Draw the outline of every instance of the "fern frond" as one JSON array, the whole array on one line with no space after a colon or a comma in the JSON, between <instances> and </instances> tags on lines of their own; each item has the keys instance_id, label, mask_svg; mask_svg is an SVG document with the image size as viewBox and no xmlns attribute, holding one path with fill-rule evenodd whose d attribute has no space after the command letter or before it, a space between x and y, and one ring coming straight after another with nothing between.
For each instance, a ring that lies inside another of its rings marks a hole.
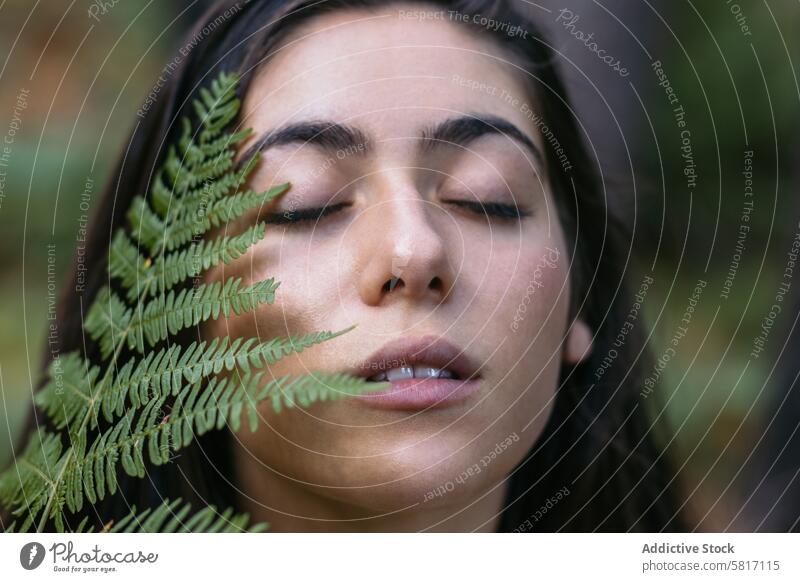
<instances>
[{"instance_id":1,"label":"fern frond","mask_svg":"<svg viewBox=\"0 0 800 582\"><path fill-rule=\"evenodd\" d=\"M190 212L179 218L176 218L169 230L169 238L166 243L165 248L170 251L189 242L195 238L206 233L212 229L222 226L240 217L254 209L269 205L270 201L282 194L289 188L289 183L276 186L265 192L258 192L251 190L246 190L235 194L210 201L204 209L195 213ZM158 239L154 243L158 245Z\"/></svg>"},{"instance_id":2,"label":"fern frond","mask_svg":"<svg viewBox=\"0 0 800 582\"><path fill-rule=\"evenodd\" d=\"M92 533L95 529L91 526L87 527L88 521L88 516L85 516L74 529L73 528L71 533Z\"/></svg>"},{"instance_id":3,"label":"fern frond","mask_svg":"<svg viewBox=\"0 0 800 582\"><path fill-rule=\"evenodd\" d=\"M147 303L143 310L133 313L130 321L129 346L140 352L144 351L144 337L151 346L184 329L197 325L210 319L215 320L221 316L228 317L232 313L238 315L252 310L262 304L272 304L279 283L272 278L241 288L242 278L229 278L224 283L218 282L200 285L196 288L184 289L176 293L172 291L158 296Z\"/></svg>"},{"instance_id":4,"label":"fern frond","mask_svg":"<svg viewBox=\"0 0 800 582\"><path fill-rule=\"evenodd\" d=\"M203 202L195 202L196 211L190 208L174 217L173 223L169 227L150 207L141 197L135 198L127 215L136 240L153 256L158 254L161 248L171 251L203 235L213 228L217 228L238 218L254 209L269 205L272 200L289 189L289 183L276 186L265 192L246 190L227 196L210 196Z\"/></svg>"},{"instance_id":5,"label":"fern frond","mask_svg":"<svg viewBox=\"0 0 800 582\"><path fill-rule=\"evenodd\" d=\"M205 143L198 143L192 137L191 124L187 118L183 118L183 132L178 144L178 153L184 161L184 165L191 167L196 167L218 156L230 157L232 146L246 139L252 135L252 129L248 128L235 133L223 135Z\"/></svg>"},{"instance_id":6,"label":"fern frond","mask_svg":"<svg viewBox=\"0 0 800 582\"><path fill-rule=\"evenodd\" d=\"M194 342L187 346L174 345L155 352L150 352L145 358L138 360L133 359L124 365L114 379L113 385L107 390L102 391L99 399L104 418L109 421L121 415L126 405L136 407L146 404L150 399L168 395L176 395L188 384L193 384L217 375L235 371L244 375L274 364L282 358L333 338L352 330L353 326L337 332L314 332L297 337L275 338L258 343L255 338L244 339L214 338L210 343Z\"/></svg>"},{"instance_id":7,"label":"fern frond","mask_svg":"<svg viewBox=\"0 0 800 582\"><path fill-rule=\"evenodd\" d=\"M74 425L88 417L88 428L95 429L101 415L110 422L122 415L126 407L141 407L153 398L168 395L177 395L183 387L220 374L236 371L243 374L275 364L283 357L293 354L351 331L355 325L336 332L324 331L288 337L278 337L259 342L254 338L231 340L227 337L218 337L208 342L193 342L187 346L176 344L148 353L140 359L131 358L103 382L97 381L100 371L98 366L90 366L75 352L67 354L52 362L48 369L48 383L36 394L35 402L51 419L58 428Z\"/></svg>"},{"instance_id":8,"label":"fern frond","mask_svg":"<svg viewBox=\"0 0 800 582\"><path fill-rule=\"evenodd\" d=\"M175 251L165 256L159 256L155 263L141 256L137 248L124 232L120 231L115 237L111 245L111 259L110 274L119 279L122 285L128 289L127 297L128 303L135 303L144 291L149 294L161 293L192 277L197 277L203 272L221 263L227 264L243 255L249 247L263 238L266 228L266 224L262 223L249 228L239 235L219 237L208 241L204 240L179 251Z\"/></svg>"},{"instance_id":9,"label":"fern frond","mask_svg":"<svg viewBox=\"0 0 800 582\"><path fill-rule=\"evenodd\" d=\"M205 387L194 385L180 394L169 412L165 412L166 396L150 400L142 409L132 408L114 425L95 440L82 455L74 454L62 480L64 487L63 494L71 511L78 511L83 505L83 494L92 503L116 492L118 464L127 475L141 478L145 476L146 466L145 456L155 466L169 462L171 454L190 444L194 438L215 428L221 428L229 424L233 430L239 430L241 410L257 405L258 399L251 393L260 385L262 373L240 379L231 377L220 380L214 379ZM287 376L272 381L278 385L286 381Z\"/></svg>"},{"instance_id":10,"label":"fern frond","mask_svg":"<svg viewBox=\"0 0 800 582\"><path fill-rule=\"evenodd\" d=\"M241 376L214 377L206 384L198 382L181 391L167 412L167 394L151 400L140 409L131 407L115 425L104 432L83 453L85 442L76 447L62 481L64 490L59 492L73 513L81 508L84 494L92 503L116 492L118 464L127 475L141 478L145 476L146 461L158 466L169 462L172 454L191 444L196 437L227 426L234 432L240 430L242 417L246 416L251 432L258 428L258 404L269 397L275 410L280 411L281 407L308 406L319 401L332 400L373 390L375 384L360 378L338 374L316 374L298 377L290 382L287 375L270 380L262 387L263 372Z\"/></svg>"},{"instance_id":11,"label":"fern frond","mask_svg":"<svg viewBox=\"0 0 800 582\"><path fill-rule=\"evenodd\" d=\"M184 193L180 190L182 185L170 180L163 171L158 173L151 188L152 206L163 222L170 225L175 221L188 215L193 216L200 216L210 204L226 196L238 191L239 187L243 185L260 160L260 154L256 153L249 159L241 163L241 167L238 171L225 174L214 181L205 183ZM225 135L217 141L224 143L229 139L232 145L246 137L245 131L229 137ZM215 144L207 147L215 148ZM187 133L186 138L190 137Z\"/></svg>"},{"instance_id":12,"label":"fern frond","mask_svg":"<svg viewBox=\"0 0 800 582\"><path fill-rule=\"evenodd\" d=\"M179 498L173 501L165 500L155 508L147 508L138 514L135 506L131 507L131 511L127 516L102 531L112 533L233 533L246 531L252 533L262 532L267 529L268 525L262 522L247 527L249 520L249 514L245 513L235 515L230 507L220 514L214 505L210 505L190 516L191 506L187 503L180 507L181 499Z\"/></svg>"},{"instance_id":13,"label":"fern frond","mask_svg":"<svg viewBox=\"0 0 800 582\"><path fill-rule=\"evenodd\" d=\"M155 282L155 275L151 266L152 261L141 256L138 249L123 230L119 230L112 241L110 248L109 271L110 275L120 280L121 284L128 289L127 298L128 302L134 302L145 292L151 292L151 288Z\"/></svg>"},{"instance_id":14,"label":"fern frond","mask_svg":"<svg viewBox=\"0 0 800 582\"><path fill-rule=\"evenodd\" d=\"M103 359L108 358L123 341L128 334L133 311L107 286L103 286L98 292L97 296L88 311L84 323L84 330L98 343Z\"/></svg>"},{"instance_id":15,"label":"fern frond","mask_svg":"<svg viewBox=\"0 0 800 582\"><path fill-rule=\"evenodd\" d=\"M98 533L232 533L245 532L256 533L264 531L268 528L268 524L263 522L247 526L250 520L248 513L234 514L231 507L220 513L215 506L210 505L191 515L191 504L187 503L181 504L181 497L171 501L165 498L156 508L147 508L140 512L133 506L127 515L115 523L110 521ZM71 533L94 533L94 526L87 526L88 515L73 529Z\"/></svg>"},{"instance_id":16,"label":"fern frond","mask_svg":"<svg viewBox=\"0 0 800 582\"><path fill-rule=\"evenodd\" d=\"M16 458L14 466L0 476L0 501L3 505L18 508L12 512L16 516L25 516L19 527L19 531L26 531L39 513L47 504L50 498L48 494L53 491L62 458L62 443L59 435L42 430L32 436L22 454Z\"/></svg>"},{"instance_id":17,"label":"fern frond","mask_svg":"<svg viewBox=\"0 0 800 582\"><path fill-rule=\"evenodd\" d=\"M238 315L251 310L262 304L272 304L279 283L272 278L241 288L241 278L229 278L224 283L218 282L200 285L196 288L183 289L176 293L172 290L154 298L141 308L130 308L107 286L98 293L98 298L88 312L84 326L89 335L99 344L103 357L109 356L122 341L126 339L128 347L141 353L145 352L145 341L151 346L186 328L198 325L206 320L227 317L232 313Z\"/></svg>"},{"instance_id":18,"label":"fern frond","mask_svg":"<svg viewBox=\"0 0 800 582\"><path fill-rule=\"evenodd\" d=\"M151 270L152 277L150 280L156 285L151 291L162 292L219 264L227 264L243 255L249 247L263 238L266 228L266 224L262 223L249 228L239 235L219 237L209 241L204 240L179 251L175 251L163 258L159 257Z\"/></svg>"},{"instance_id":19,"label":"fern frond","mask_svg":"<svg viewBox=\"0 0 800 582\"><path fill-rule=\"evenodd\" d=\"M126 216L131 227L132 234L139 244L145 248L151 255L155 255L157 247L165 235L165 223L151 208L143 196L135 196L132 201L128 210Z\"/></svg>"},{"instance_id":20,"label":"fern frond","mask_svg":"<svg viewBox=\"0 0 800 582\"><path fill-rule=\"evenodd\" d=\"M147 464L160 465L203 433L228 427L236 431L245 417L251 430L258 428L258 404L269 400L275 411L387 388L387 383L375 383L342 374L315 373L290 380L285 376L263 383L270 366L284 357L333 338L354 328L258 341L254 338L221 339L154 349L161 342L168 342L180 331L210 320L251 311L261 305L272 304L279 283L270 278L245 287L237 277L181 289L177 286L215 266L239 258L267 232L263 223L232 237L209 232L269 202L286 191L290 185L284 183L265 192L240 191L259 160L259 154L236 164L236 145L251 135L249 129L227 134L223 130L236 117L240 104L236 95L237 75L221 74L193 104L200 121L193 135L191 121L183 118L180 139L171 144L146 196L135 196L126 215L128 225L115 231L109 250L108 274L115 281L101 288L86 313L83 329L99 348L101 361L91 363L78 352L63 354L48 366L45 386L35 395L35 402L59 432L39 428L30 435L24 451L0 477L0 503L16 517L9 529L42 531L51 521L56 531L64 531L64 514L80 511L86 499L93 503L117 492L119 471L139 479L146 474ZM247 518L207 507L189 517L189 505L177 510L177 500L130 515L106 531L240 531ZM85 518L77 525L76 531L92 531Z\"/></svg>"},{"instance_id":21,"label":"fern frond","mask_svg":"<svg viewBox=\"0 0 800 582\"><path fill-rule=\"evenodd\" d=\"M61 429L69 426L87 415L91 417L91 427L95 427L101 402L99 377L101 369L97 366L91 366L76 352L71 352L52 360L47 371L48 382L36 394L34 398L35 404L47 414L57 428Z\"/></svg>"},{"instance_id":22,"label":"fern frond","mask_svg":"<svg viewBox=\"0 0 800 582\"><path fill-rule=\"evenodd\" d=\"M198 116L202 121L204 128L200 135L200 143L205 143L217 136L222 129L236 117L240 104L236 96L236 87L239 79L236 75L223 73L218 78L213 80L210 89L201 88L200 92L201 100L194 100L193 105Z\"/></svg>"},{"instance_id":23,"label":"fern frond","mask_svg":"<svg viewBox=\"0 0 800 582\"><path fill-rule=\"evenodd\" d=\"M389 382L370 382L362 378L339 373L333 373L312 372L307 375L301 376L285 387L269 387L257 397L270 396L275 413L280 412L283 407L292 408L296 406L307 407L316 402L340 400L345 397L358 395L377 390L386 390L389 386Z\"/></svg>"},{"instance_id":24,"label":"fern frond","mask_svg":"<svg viewBox=\"0 0 800 582\"><path fill-rule=\"evenodd\" d=\"M187 239L173 240L175 221L198 218L204 208L231 193L244 183L260 158L259 153L245 161L239 171L232 173L237 144L251 136L251 129L220 135L224 126L235 117L240 104L235 94L236 75L223 75L212 83L211 90L202 87L200 92L202 101L195 101L194 105L200 119L199 139L194 139L191 124L187 118L182 119L182 132L177 145L178 157L175 146L168 148L166 158L151 187L154 214L138 204L134 212L128 215L138 240L154 254L164 248L172 250L185 243ZM153 234L160 225L161 240ZM204 231L196 230L193 236L200 236ZM154 219L158 214L161 222Z\"/></svg>"}]
</instances>

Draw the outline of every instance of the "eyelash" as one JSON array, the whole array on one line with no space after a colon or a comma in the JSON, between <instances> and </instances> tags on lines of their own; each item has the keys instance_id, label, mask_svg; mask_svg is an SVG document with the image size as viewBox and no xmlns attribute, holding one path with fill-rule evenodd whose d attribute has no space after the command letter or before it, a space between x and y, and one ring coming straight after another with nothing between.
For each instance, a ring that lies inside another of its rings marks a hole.
<instances>
[{"instance_id":1,"label":"eyelash","mask_svg":"<svg viewBox=\"0 0 800 582\"><path fill-rule=\"evenodd\" d=\"M316 222L349 206L346 202L319 208L312 208L289 211L269 215L264 219L265 223L278 225L287 224L295 225L307 222ZM447 202L468 209L478 215L485 215L502 220L519 220L531 216L532 212L523 210L515 205L496 202L479 202L452 200Z\"/></svg>"},{"instance_id":2,"label":"eyelash","mask_svg":"<svg viewBox=\"0 0 800 582\"><path fill-rule=\"evenodd\" d=\"M532 212L521 209L517 205L495 202L482 202L472 201L452 200L448 202L457 206L465 207L476 214L481 215L485 214L492 218L497 218L501 220L519 220L531 216Z\"/></svg>"},{"instance_id":3,"label":"eyelash","mask_svg":"<svg viewBox=\"0 0 800 582\"><path fill-rule=\"evenodd\" d=\"M312 208L287 211L269 215L264 219L264 223L281 225L282 224L295 224L313 221L317 221L348 206L346 203L339 203L320 208Z\"/></svg>"}]
</instances>

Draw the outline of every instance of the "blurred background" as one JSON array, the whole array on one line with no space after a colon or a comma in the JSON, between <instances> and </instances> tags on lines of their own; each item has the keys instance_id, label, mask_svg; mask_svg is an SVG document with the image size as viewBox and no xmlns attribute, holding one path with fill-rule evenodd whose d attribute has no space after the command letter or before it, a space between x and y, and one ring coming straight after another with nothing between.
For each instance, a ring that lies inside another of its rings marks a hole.
<instances>
[{"instance_id":1,"label":"blurred background","mask_svg":"<svg viewBox=\"0 0 800 582\"><path fill-rule=\"evenodd\" d=\"M800 367L800 337L797 331L800 277L791 245L800 232L800 87L798 83L800 3L779 1L572 0L564 4L542 0L537 5L519 1L548 32L594 155L601 161L608 198L635 232L629 268L634 291L648 277L652 278L639 324L648 326L654 354L662 361L649 377L667 418L669 451L676 459L687 505L707 530L797 530L800 509L800 389L795 386ZM0 355L0 467L6 464L29 409L43 351L48 348L49 314L95 205L142 104L165 65L175 56L182 36L209 1L110 2L5 0L0 5ZM605 64L593 49L592 42L621 62L627 76Z\"/></svg>"}]
</instances>

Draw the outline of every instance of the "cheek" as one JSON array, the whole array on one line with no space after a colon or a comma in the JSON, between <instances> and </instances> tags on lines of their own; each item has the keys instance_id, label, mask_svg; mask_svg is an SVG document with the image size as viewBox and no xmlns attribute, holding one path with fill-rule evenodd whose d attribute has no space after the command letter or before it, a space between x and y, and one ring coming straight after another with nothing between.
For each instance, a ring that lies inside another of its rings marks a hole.
<instances>
[{"instance_id":1,"label":"cheek","mask_svg":"<svg viewBox=\"0 0 800 582\"><path fill-rule=\"evenodd\" d=\"M259 314L259 329L262 334L304 334L313 331L320 331L330 323L329 317L337 300L337 277L338 266L327 245L314 243L307 240L285 239L281 242L266 242L275 249L270 254L276 258L272 261L264 261L259 269L262 277L275 277L280 283L274 304Z\"/></svg>"},{"instance_id":2,"label":"cheek","mask_svg":"<svg viewBox=\"0 0 800 582\"><path fill-rule=\"evenodd\" d=\"M516 343L523 343L527 340L538 342L553 339L553 331L558 331L559 341L564 326L569 293L565 256L561 245L539 244L534 246L520 260L513 271L506 302L504 304L504 313L507 317L508 330Z\"/></svg>"},{"instance_id":3,"label":"cheek","mask_svg":"<svg viewBox=\"0 0 800 582\"><path fill-rule=\"evenodd\" d=\"M332 315L341 301L339 286L341 263L336 260L336 249L331 245L314 243L307 239L281 237L279 233L273 233L249 249L247 253L224 267L216 269L206 279L217 280L228 277L241 277L245 286L271 277L279 283L273 304L263 306L255 312L231 317L224 321L210 322L206 332L209 337L223 332L234 337L243 336L257 336L265 339L277 336L298 335L330 328Z\"/></svg>"},{"instance_id":4,"label":"cheek","mask_svg":"<svg viewBox=\"0 0 800 582\"><path fill-rule=\"evenodd\" d=\"M497 412L509 415L506 426L525 427L525 437L531 446L547 422L558 384L562 360L562 342L565 330L569 301L569 283L566 264L568 256L557 242L530 243L519 258L511 257L501 268L512 276L507 280L502 303L493 322L496 339L502 345L492 360L492 368L499 373L499 382L493 398L493 406Z\"/></svg>"},{"instance_id":5,"label":"cheek","mask_svg":"<svg viewBox=\"0 0 800 582\"><path fill-rule=\"evenodd\" d=\"M568 256L558 237L546 238L530 237L512 243L496 245L491 251L484 250L488 245L479 246L466 253L473 258L463 276L470 281L470 302L474 302L469 309L471 316L478 318L472 328L487 330L495 348L501 341L504 347L498 351L516 360L536 358L545 361L554 356L560 360L560 343L565 330L569 299Z\"/></svg>"}]
</instances>

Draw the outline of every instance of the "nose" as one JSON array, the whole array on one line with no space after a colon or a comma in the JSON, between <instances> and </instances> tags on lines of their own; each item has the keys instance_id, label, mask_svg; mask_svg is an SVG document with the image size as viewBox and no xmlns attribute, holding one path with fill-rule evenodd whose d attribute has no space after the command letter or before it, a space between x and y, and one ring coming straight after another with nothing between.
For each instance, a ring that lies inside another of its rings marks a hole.
<instances>
[{"instance_id":1,"label":"nose","mask_svg":"<svg viewBox=\"0 0 800 582\"><path fill-rule=\"evenodd\" d=\"M383 305L395 301L430 302L435 305L443 301L450 292L455 277L451 271L445 234L435 223L435 213L440 211L414 192L393 197L366 211L363 217L365 235L360 242L362 248L360 253L366 265L361 272L358 283L360 296L366 304L373 306Z\"/></svg>"}]
</instances>

